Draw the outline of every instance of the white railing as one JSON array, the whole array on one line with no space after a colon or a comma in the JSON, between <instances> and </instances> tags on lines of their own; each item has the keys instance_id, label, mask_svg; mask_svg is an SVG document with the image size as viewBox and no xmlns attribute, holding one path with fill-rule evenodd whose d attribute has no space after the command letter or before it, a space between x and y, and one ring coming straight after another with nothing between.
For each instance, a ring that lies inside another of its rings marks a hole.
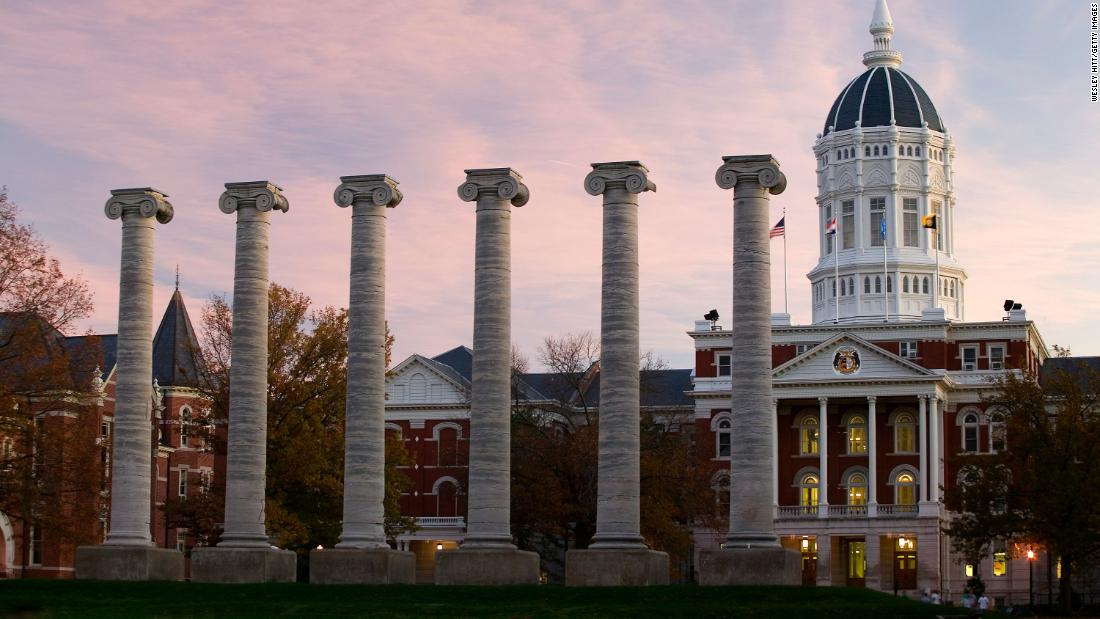
<instances>
[{"instance_id":1,"label":"white railing","mask_svg":"<svg viewBox=\"0 0 1100 619\"><path fill-rule=\"evenodd\" d=\"M416 517L416 524L421 528L464 528L465 524L464 517L458 516L456 517Z\"/></svg>"},{"instance_id":2,"label":"white railing","mask_svg":"<svg viewBox=\"0 0 1100 619\"><path fill-rule=\"evenodd\" d=\"M818 506L779 506L777 510L777 517L782 519L785 518L816 518L818 515Z\"/></svg>"},{"instance_id":3,"label":"white railing","mask_svg":"<svg viewBox=\"0 0 1100 619\"><path fill-rule=\"evenodd\" d=\"M868 505L833 505L827 506L827 515L831 518L904 518L917 516L918 512L917 505L878 504L874 514L869 514ZM812 519L819 517L819 506L779 506L776 510L776 519Z\"/></svg>"},{"instance_id":4,"label":"white railing","mask_svg":"<svg viewBox=\"0 0 1100 619\"><path fill-rule=\"evenodd\" d=\"M837 505L839 506L829 505L829 517L836 517L859 518L867 517L868 512L866 505Z\"/></svg>"},{"instance_id":5,"label":"white railing","mask_svg":"<svg viewBox=\"0 0 1100 619\"><path fill-rule=\"evenodd\" d=\"M917 505L883 504L877 505L877 513L879 517L889 518L892 517L912 517L917 515L918 511Z\"/></svg>"}]
</instances>

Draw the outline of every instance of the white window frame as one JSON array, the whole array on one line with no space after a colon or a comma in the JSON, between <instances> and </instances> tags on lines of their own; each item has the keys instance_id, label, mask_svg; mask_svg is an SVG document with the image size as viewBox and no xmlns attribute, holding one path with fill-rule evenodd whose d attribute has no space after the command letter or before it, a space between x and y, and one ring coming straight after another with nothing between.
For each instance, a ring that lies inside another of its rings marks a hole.
<instances>
[{"instance_id":1,"label":"white window frame","mask_svg":"<svg viewBox=\"0 0 1100 619\"><path fill-rule=\"evenodd\" d=\"M732 376L732 352L715 352L715 358L716 376L721 377L727 377ZM723 372L723 367L727 368L724 374Z\"/></svg>"},{"instance_id":2,"label":"white window frame","mask_svg":"<svg viewBox=\"0 0 1100 619\"><path fill-rule=\"evenodd\" d=\"M960 364L962 371L976 371L977 369L979 354L979 345L975 344L961 344L959 348L959 354ZM973 351L973 362L969 368L966 360L967 351Z\"/></svg>"},{"instance_id":3,"label":"white window frame","mask_svg":"<svg viewBox=\"0 0 1100 619\"><path fill-rule=\"evenodd\" d=\"M917 341L901 341L899 344L899 356L908 359L915 359L919 357L919 347Z\"/></svg>"},{"instance_id":4,"label":"white window frame","mask_svg":"<svg viewBox=\"0 0 1100 619\"><path fill-rule=\"evenodd\" d=\"M919 232L921 229L918 214L918 200L914 197L903 197L903 246L908 247L919 247Z\"/></svg>"},{"instance_id":5,"label":"white window frame","mask_svg":"<svg viewBox=\"0 0 1100 619\"><path fill-rule=\"evenodd\" d=\"M1003 343L991 343L987 345L987 350L990 370L1005 370L1005 362L1007 355L1007 346ZM995 361L993 350L1000 350L1000 357L999 361Z\"/></svg>"},{"instance_id":6,"label":"white window frame","mask_svg":"<svg viewBox=\"0 0 1100 619\"><path fill-rule=\"evenodd\" d=\"M177 529L176 536L176 551L182 552L186 550L186 544L187 534L186 529Z\"/></svg>"},{"instance_id":7,"label":"white window frame","mask_svg":"<svg viewBox=\"0 0 1100 619\"><path fill-rule=\"evenodd\" d=\"M191 406L185 405L180 409L179 416L179 443L181 448L189 448L190 437L192 418L192 411Z\"/></svg>"},{"instance_id":8,"label":"white window frame","mask_svg":"<svg viewBox=\"0 0 1100 619\"><path fill-rule=\"evenodd\" d=\"M957 423L960 429L960 445L962 453L980 453L980 431L983 415L977 408L966 408L959 412L957 418ZM967 434L968 430L972 430L975 434L974 445L974 450L967 449ZM974 421L968 422L967 419L972 415Z\"/></svg>"},{"instance_id":9,"label":"white window frame","mask_svg":"<svg viewBox=\"0 0 1100 619\"><path fill-rule=\"evenodd\" d=\"M845 200L841 202L842 229L841 233L843 237L841 245L843 249L854 249L856 240L855 217L855 200Z\"/></svg>"},{"instance_id":10,"label":"white window frame","mask_svg":"<svg viewBox=\"0 0 1100 619\"><path fill-rule=\"evenodd\" d=\"M177 484L177 497L186 498L187 494L189 479L189 468L181 466L178 470L177 475L178 475Z\"/></svg>"},{"instance_id":11,"label":"white window frame","mask_svg":"<svg viewBox=\"0 0 1100 619\"><path fill-rule=\"evenodd\" d=\"M879 215L882 219L886 219L886 198L883 196L870 197L869 204L869 216L868 221L870 237L869 242L869 247L881 247L887 242L882 237L879 224L875 216ZM889 236L889 224L887 221L887 236Z\"/></svg>"},{"instance_id":12,"label":"white window frame","mask_svg":"<svg viewBox=\"0 0 1100 619\"><path fill-rule=\"evenodd\" d=\"M715 460L730 460L732 453L732 421L729 413L722 413L712 418L711 429L715 436L714 457ZM727 439L727 447L728 453L722 456L722 439L724 435Z\"/></svg>"},{"instance_id":13,"label":"white window frame","mask_svg":"<svg viewBox=\"0 0 1100 619\"><path fill-rule=\"evenodd\" d=\"M808 343L801 343L795 345L796 349L796 356L804 354L814 347L816 344Z\"/></svg>"}]
</instances>

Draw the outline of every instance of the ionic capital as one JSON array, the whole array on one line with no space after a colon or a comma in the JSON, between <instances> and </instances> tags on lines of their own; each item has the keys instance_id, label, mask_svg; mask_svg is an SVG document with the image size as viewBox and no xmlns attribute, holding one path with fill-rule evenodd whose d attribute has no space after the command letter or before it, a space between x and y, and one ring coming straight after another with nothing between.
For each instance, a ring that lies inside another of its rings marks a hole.
<instances>
[{"instance_id":1,"label":"ionic capital","mask_svg":"<svg viewBox=\"0 0 1100 619\"><path fill-rule=\"evenodd\" d=\"M867 396L867 400L870 405L874 405L875 404L877 400L877 396Z\"/></svg>"},{"instance_id":2,"label":"ionic capital","mask_svg":"<svg viewBox=\"0 0 1100 619\"><path fill-rule=\"evenodd\" d=\"M820 406L826 406L828 402L828 398L826 397L818 397L818 401Z\"/></svg>"},{"instance_id":3,"label":"ionic capital","mask_svg":"<svg viewBox=\"0 0 1100 619\"><path fill-rule=\"evenodd\" d=\"M735 188L740 183L757 183L774 195L782 193L786 187L786 177L779 168L779 163L770 155L732 156L723 157L724 164L716 171L716 183L723 189Z\"/></svg>"},{"instance_id":4,"label":"ionic capital","mask_svg":"<svg viewBox=\"0 0 1100 619\"><path fill-rule=\"evenodd\" d=\"M474 201L481 197L487 197L495 199L508 200L513 206L520 207L527 203L529 199L529 191L527 187L522 181L522 176L511 168L492 168L488 169L466 169L467 181L458 187L458 194L461 200L469 202Z\"/></svg>"},{"instance_id":5,"label":"ionic capital","mask_svg":"<svg viewBox=\"0 0 1100 619\"><path fill-rule=\"evenodd\" d=\"M623 189L630 193L636 194L648 191L656 191L656 186L648 177L649 170L638 161L625 161L619 162L591 163L593 171L588 174L584 182L585 190L592 196L602 194L608 189Z\"/></svg>"},{"instance_id":6,"label":"ionic capital","mask_svg":"<svg viewBox=\"0 0 1100 619\"><path fill-rule=\"evenodd\" d=\"M340 176L341 183L334 192L334 199L337 206L346 207L358 202L391 208L395 207L403 200L403 195L397 187L398 181L384 174L374 175Z\"/></svg>"},{"instance_id":7,"label":"ionic capital","mask_svg":"<svg viewBox=\"0 0 1100 619\"><path fill-rule=\"evenodd\" d=\"M289 202L283 195L280 187L268 181L255 181L251 182L224 183L226 190L219 199L219 208L223 213L231 214L244 207L252 207L261 212L268 211L273 209L285 212L289 210Z\"/></svg>"},{"instance_id":8,"label":"ionic capital","mask_svg":"<svg viewBox=\"0 0 1100 619\"><path fill-rule=\"evenodd\" d=\"M166 199L168 195L154 188L148 187L144 188L131 188L111 190L111 196L105 204L105 214L110 219L119 219L126 212L139 215L143 217L156 217L157 221L163 224L170 222L174 214L173 206Z\"/></svg>"}]
</instances>

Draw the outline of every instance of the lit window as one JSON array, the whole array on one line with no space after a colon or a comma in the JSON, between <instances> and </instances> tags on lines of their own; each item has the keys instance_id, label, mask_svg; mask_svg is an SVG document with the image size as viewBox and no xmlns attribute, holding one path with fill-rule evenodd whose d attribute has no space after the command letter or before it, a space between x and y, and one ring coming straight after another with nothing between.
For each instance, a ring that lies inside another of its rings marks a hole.
<instances>
[{"instance_id":1,"label":"lit window","mask_svg":"<svg viewBox=\"0 0 1100 619\"><path fill-rule=\"evenodd\" d=\"M963 418L962 428L963 436L963 450L966 452L976 453L978 449L979 421L977 415L972 413L967 413Z\"/></svg>"},{"instance_id":2,"label":"lit window","mask_svg":"<svg viewBox=\"0 0 1100 619\"><path fill-rule=\"evenodd\" d=\"M881 232L881 226L885 216L885 197L872 197L870 200L870 210L869 227L871 246L883 246L884 242Z\"/></svg>"},{"instance_id":3,"label":"lit window","mask_svg":"<svg viewBox=\"0 0 1100 619\"><path fill-rule=\"evenodd\" d=\"M915 418L908 412L899 414L896 418L894 423L895 441L895 453L911 453L915 451L915 439L916 427Z\"/></svg>"},{"instance_id":4,"label":"lit window","mask_svg":"<svg viewBox=\"0 0 1100 619\"><path fill-rule=\"evenodd\" d=\"M729 458L731 455L731 423L729 419L722 419L717 426L717 443L716 450L718 458Z\"/></svg>"},{"instance_id":5,"label":"lit window","mask_svg":"<svg viewBox=\"0 0 1100 619\"><path fill-rule=\"evenodd\" d=\"M900 356L906 358L918 358L918 343L914 341L902 341L900 344Z\"/></svg>"},{"instance_id":6,"label":"lit window","mask_svg":"<svg viewBox=\"0 0 1100 619\"><path fill-rule=\"evenodd\" d=\"M966 564L964 567L964 573L967 578L973 578L975 570L973 564Z\"/></svg>"},{"instance_id":7,"label":"lit window","mask_svg":"<svg viewBox=\"0 0 1100 619\"><path fill-rule=\"evenodd\" d=\"M731 376L731 353L718 353L716 356L717 376Z\"/></svg>"},{"instance_id":8,"label":"lit window","mask_svg":"<svg viewBox=\"0 0 1100 619\"><path fill-rule=\"evenodd\" d=\"M1007 554L1005 545L1003 541L993 543L993 576L1004 576L1007 572Z\"/></svg>"},{"instance_id":9,"label":"lit window","mask_svg":"<svg viewBox=\"0 0 1100 619\"><path fill-rule=\"evenodd\" d=\"M854 237L855 229L854 216L855 204L853 200L846 200L842 202L842 221L843 249L850 249L854 248Z\"/></svg>"},{"instance_id":10,"label":"lit window","mask_svg":"<svg viewBox=\"0 0 1100 619\"><path fill-rule=\"evenodd\" d=\"M805 509L812 508L816 508L818 504L819 479L816 474L811 473L803 476L800 481L800 506Z\"/></svg>"},{"instance_id":11,"label":"lit window","mask_svg":"<svg viewBox=\"0 0 1100 619\"><path fill-rule=\"evenodd\" d=\"M866 561L865 542L852 541L848 543L848 578L860 579L865 577L866 565Z\"/></svg>"},{"instance_id":12,"label":"lit window","mask_svg":"<svg viewBox=\"0 0 1100 619\"><path fill-rule=\"evenodd\" d=\"M805 416L800 425L800 453L803 455L812 455L818 453L818 447L819 431L817 419L811 416Z\"/></svg>"},{"instance_id":13,"label":"lit window","mask_svg":"<svg viewBox=\"0 0 1100 619\"><path fill-rule=\"evenodd\" d=\"M1005 349L1003 345L990 345L988 349L989 353L989 365L991 370L1003 370L1005 366Z\"/></svg>"},{"instance_id":14,"label":"lit window","mask_svg":"<svg viewBox=\"0 0 1100 619\"><path fill-rule=\"evenodd\" d=\"M916 484L914 475L906 470L898 473L895 479L895 503L899 505L916 505Z\"/></svg>"},{"instance_id":15,"label":"lit window","mask_svg":"<svg viewBox=\"0 0 1100 619\"><path fill-rule=\"evenodd\" d=\"M867 478L861 473L852 473L848 479L848 506L861 506L866 505L867 499Z\"/></svg>"},{"instance_id":16,"label":"lit window","mask_svg":"<svg viewBox=\"0 0 1100 619\"><path fill-rule=\"evenodd\" d=\"M857 415L853 415L849 420L847 431L848 431L848 454L867 454L867 425L864 417Z\"/></svg>"}]
</instances>

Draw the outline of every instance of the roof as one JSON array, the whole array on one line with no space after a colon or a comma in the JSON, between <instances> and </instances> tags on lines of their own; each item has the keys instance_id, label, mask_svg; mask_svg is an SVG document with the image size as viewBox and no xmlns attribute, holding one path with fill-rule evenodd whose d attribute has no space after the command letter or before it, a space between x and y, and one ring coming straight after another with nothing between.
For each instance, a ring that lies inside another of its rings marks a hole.
<instances>
[{"instance_id":1,"label":"roof","mask_svg":"<svg viewBox=\"0 0 1100 619\"><path fill-rule=\"evenodd\" d=\"M153 378L162 386L187 387L199 387L202 374L202 367L199 344L180 292L177 288L171 298L154 337L152 355Z\"/></svg>"},{"instance_id":2,"label":"roof","mask_svg":"<svg viewBox=\"0 0 1100 619\"><path fill-rule=\"evenodd\" d=\"M472 380L472 350L465 346L459 346L431 358L431 360L449 367L468 382Z\"/></svg>"},{"instance_id":3,"label":"roof","mask_svg":"<svg viewBox=\"0 0 1100 619\"><path fill-rule=\"evenodd\" d=\"M89 385L90 372L98 365L105 379L114 363L116 338L112 336L84 336L66 337L50 323L37 314L25 312L0 312L0 339L7 341L10 337L14 345L9 353L15 356L9 360L4 373L5 380L15 380L24 388L31 390L66 388L78 388ZM59 368L53 363L63 363L68 370L67 375L58 375Z\"/></svg>"},{"instance_id":4,"label":"roof","mask_svg":"<svg viewBox=\"0 0 1100 619\"><path fill-rule=\"evenodd\" d=\"M1092 356L1090 357L1050 357L1045 360L1040 371L1040 382L1045 382L1056 372L1061 371L1077 376L1085 384L1089 381L1084 374L1091 373L1095 376L1100 376L1100 357Z\"/></svg>"},{"instance_id":5,"label":"roof","mask_svg":"<svg viewBox=\"0 0 1100 619\"><path fill-rule=\"evenodd\" d=\"M936 109L928 95L915 79L896 68L884 66L875 66L868 69L850 82L841 92L834 102L825 121L822 136L832 131L842 131L855 128L857 121L862 128L894 125L901 127L922 128L926 122L929 129L944 132L944 127Z\"/></svg>"}]
</instances>

